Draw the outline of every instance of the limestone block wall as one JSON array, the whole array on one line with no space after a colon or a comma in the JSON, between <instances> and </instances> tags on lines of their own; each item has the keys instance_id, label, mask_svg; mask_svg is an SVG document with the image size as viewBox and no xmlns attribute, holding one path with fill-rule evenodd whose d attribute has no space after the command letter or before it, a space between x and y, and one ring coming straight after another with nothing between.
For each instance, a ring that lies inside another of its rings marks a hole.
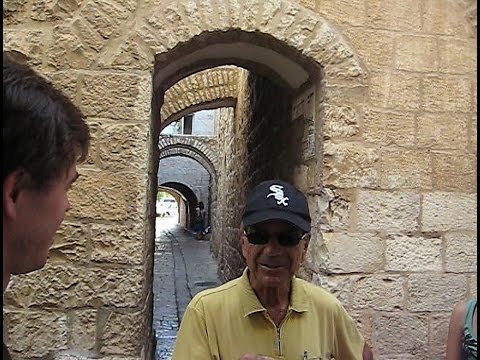
<instances>
[{"instance_id":1,"label":"limestone block wall","mask_svg":"<svg viewBox=\"0 0 480 360\"><path fill-rule=\"evenodd\" d=\"M237 164L244 164L248 161L243 147L238 147L239 136L235 137L235 120L242 119L249 116L248 102L242 100L248 95L246 84L246 76L241 78L238 100L239 100L237 108L225 108L220 112L218 120L219 128L219 137L218 137L220 160L217 182L217 201L216 212L212 219L211 249L218 262L219 276L225 279L228 275L236 273L243 265L243 261L237 239L238 239L239 209L243 201L246 181L243 167Z\"/></svg>"},{"instance_id":2,"label":"limestone block wall","mask_svg":"<svg viewBox=\"0 0 480 360\"><path fill-rule=\"evenodd\" d=\"M242 70L239 74L237 88L237 108L223 108L218 112L216 120L218 131L218 154L219 163L217 181L217 203L214 216L212 216L212 233L210 247L219 264L219 276L224 279L228 278L228 274L235 274L244 264L238 244L238 230L240 209L244 201L244 196L246 181L245 166L238 166L238 164L244 164L248 162L246 151L245 140L248 135L244 129L250 117L250 89L248 85L248 71Z\"/></svg>"},{"instance_id":3,"label":"limestone block wall","mask_svg":"<svg viewBox=\"0 0 480 360\"><path fill-rule=\"evenodd\" d=\"M201 46L193 40L204 32L219 34L233 28L253 36L260 31L320 65L324 74L315 87L315 157L295 171L294 180L308 194L313 216L312 242L303 276L332 290L355 316L377 359L439 359L444 352L449 312L457 300L476 295L477 166L476 1L422 0L388 1L301 0L215 1L100 1L54 2L5 0L4 5L4 49L14 49L26 55L27 61L66 91L83 110L92 129L93 140L90 158L80 170L82 177L71 193L73 207L55 242L55 248L46 268L33 274L15 277L5 299L4 335L16 358L48 357L61 360L74 355L85 358L149 358L151 354L151 283L154 209L159 151L157 145L160 124L152 122L152 94L155 90L163 100L162 84L152 85L152 75L164 68L155 66L180 43ZM245 142L249 139L242 122L252 113L247 104L223 112L228 117L235 113L236 123L223 129L224 142L219 146L221 169L218 184L218 231L212 246L220 260L228 255L219 244L224 235L233 236L245 194L228 192L247 184ZM238 103L251 104L244 80L240 79ZM240 265L223 261L225 274Z\"/></svg>"},{"instance_id":4,"label":"limestone block wall","mask_svg":"<svg viewBox=\"0 0 480 360\"><path fill-rule=\"evenodd\" d=\"M77 354L81 358L147 358L152 350L151 321L152 298L151 283L154 209L153 190L156 186L148 172L155 150L150 134L151 102L151 71L146 69L124 72L100 66L92 66L99 52L112 37L118 36L136 5L135 1L115 4L81 1L73 3L36 1L32 2L4 1L4 49L14 49L26 55L27 61L69 95L84 113L92 131L92 145L87 163L79 168L80 177L70 194L72 206L56 238L46 268L31 274L14 277L4 299L4 337L15 359L49 358L64 359Z\"/></svg>"},{"instance_id":5,"label":"limestone block wall","mask_svg":"<svg viewBox=\"0 0 480 360\"><path fill-rule=\"evenodd\" d=\"M323 190L313 196L312 204L319 222L315 230L305 276L333 291L356 317L365 336L373 344L376 358L437 359L444 357L449 314L455 302L468 297L476 297L476 231L477 227L476 148L476 70L472 67L476 60L475 39L464 8L459 3L410 1L400 2L315 2L315 10L331 19L352 44L367 69L368 75L363 87L336 89L323 100L324 125L322 135L324 142ZM462 252L457 246L462 242Z\"/></svg>"},{"instance_id":6,"label":"limestone block wall","mask_svg":"<svg viewBox=\"0 0 480 360\"><path fill-rule=\"evenodd\" d=\"M250 97L252 92L248 82L249 72L243 72L239 78L237 105L236 109L228 108L222 109L217 120L219 132L218 139L220 160L219 166L216 216L212 219L212 223L214 231L211 238L211 249L218 262L219 275L221 279L226 280L237 274L239 269L244 266L238 241L238 230L241 210L248 181L248 176L245 169L249 161L246 150L246 139L248 134L245 130L251 118ZM239 167L238 164L245 164Z\"/></svg>"},{"instance_id":7,"label":"limestone block wall","mask_svg":"<svg viewBox=\"0 0 480 360\"><path fill-rule=\"evenodd\" d=\"M215 116L215 112L219 110L201 110L194 113L193 117L192 128L192 134L202 136L216 136L217 130L216 132Z\"/></svg>"}]
</instances>

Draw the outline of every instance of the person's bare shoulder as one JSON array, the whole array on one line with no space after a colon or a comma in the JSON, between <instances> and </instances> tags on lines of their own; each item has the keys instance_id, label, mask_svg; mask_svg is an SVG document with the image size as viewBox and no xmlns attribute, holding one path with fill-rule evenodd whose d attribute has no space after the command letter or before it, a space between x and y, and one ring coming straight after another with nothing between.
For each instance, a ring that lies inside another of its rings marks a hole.
<instances>
[{"instance_id":1,"label":"person's bare shoulder","mask_svg":"<svg viewBox=\"0 0 480 360\"><path fill-rule=\"evenodd\" d=\"M451 313L450 317L448 334L446 356L446 360L460 360L460 356L461 350L460 351L463 328L463 324L465 316L468 301L461 301L454 306Z\"/></svg>"},{"instance_id":2,"label":"person's bare shoulder","mask_svg":"<svg viewBox=\"0 0 480 360\"><path fill-rule=\"evenodd\" d=\"M452 311L451 317L456 319L460 319L463 321L464 315L465 317L466 308L468 301L469 300L465 300L460 302L455 305Z\"/></svg>"}]
</instances>

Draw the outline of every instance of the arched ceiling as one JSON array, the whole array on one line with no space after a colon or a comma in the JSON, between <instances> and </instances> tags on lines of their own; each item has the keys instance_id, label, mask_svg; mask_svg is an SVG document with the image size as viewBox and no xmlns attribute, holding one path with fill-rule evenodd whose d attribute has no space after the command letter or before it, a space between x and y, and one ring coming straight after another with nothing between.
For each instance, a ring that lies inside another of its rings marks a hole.
<instances>
[{"instance_id":1,"label":"arched ceiling","mask_svg":"<svg viewBox=\"0 0 480 360\"><path fill-rule=\"evenodd\" d=\"M213 182L216 183L219 166L218 151L218 143L216 138L212 137L207 137L203 138L197 137L173 136L160 136L158 145L160 152L160 159L177 155L189 157L197 161L205 167L212 177Z\"/></svg>"},{"instance_id":2,"label":"arched ceiling","mask_svg":"<svg viewBox=\"0 0 480 360\"><path fill-rule=\"evenodd\" d=\"M167 79L174 77L184 69L189 68L189 73L194 73L205 68L207 64L218 63L229 63L240 66L249 67L254 63L256 68L260 68L269 69L275 72L281 83L285 84L291 89L298 89L309 80L309 72L300 65L285 55L269 48L260 46L252 43L240 41L233 43L229 41L224 43L211 44L195 51L190 52L186 54L177 61L169 63L162 71L157 73L154 81L157 83L169 83ZM226 54L223 59L219 58L218 54Z\"/></svg>"},{"instance_id":3,"label":"arched ceiling","mask_svg":"<svg viewBox=\"0 0 480 360\"><path fill-rule=\"evenodd\" d=\"M157 191L160 192L162 191L167 193L171 195L176 198L177 197L179 197L186 201L184 194L177 190L169 187L159 186L158 185Z\"/></svg>"},{"instance_id":4,"label":"arched ceiling","mask_svg":"<svg viewBox=\"0 0 480 360\"><path fill-rule=\"evenodd\" d=\"M184 199L186 199L187 204L189 209L194 209L198 202L198 200L195 194L191 188L184 184L176 182L164 182L166 183L159 184L159 188L166 189L170 189L177 192L181 194Z\"/></svg>"},{"instance_id":5,"label":"arched ceiling","mask_svg":"<svg viewBox=\"0 0 480 360\"><path fill-rule=\"evenodd\" d=\"M194 73L210 68L223 65L235 65L269 78L290 91L295 92L308 83L313 77L317 77L320 69L316 62L306 57L300 52L292 47L287 46L270 35L263 33L253 33L232 29L226 32L205 32L196 36L187 43L181 43L167 53L156 55L155 62L154 88L166 90L180 80Z\"/></svg>"},{"instance_id":6,"label":"arched ceiling","mask_svg":"<svg viewBox=\"0 0 480 360\"><path fill-rule=\"evenodd\" d=\"M167 90L165 94L164 101L161 111L161 115L162 127L184 116L196 111L213 108L235 106L238 92L238 84L242 75L247 70L234 66L221 66L215 68L204 70L189 76L181 80Z\"/></svg>"}]
</instances>

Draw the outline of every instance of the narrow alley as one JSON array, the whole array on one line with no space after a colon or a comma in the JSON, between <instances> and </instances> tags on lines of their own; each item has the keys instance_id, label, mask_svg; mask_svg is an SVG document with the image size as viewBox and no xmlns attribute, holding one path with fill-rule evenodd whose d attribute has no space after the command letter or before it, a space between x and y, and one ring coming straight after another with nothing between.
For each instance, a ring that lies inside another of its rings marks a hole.
<instances>
[{"instance_id":1,"label":"narrow alley","mask_svg":"<svg viewBox=\"0 0 480 360\"><path fill-rule=\"evenodd\" d=\"M199 241L188 231L177 223L175 216L156 218L156 237L154 275L154 308L153 323L156 339L156 360L170 360L172 353L177 331L184 312L191 298L200 291L220 284L217 274L217 265L210 252L210 241Z\"/></svg>"}]
</instances>

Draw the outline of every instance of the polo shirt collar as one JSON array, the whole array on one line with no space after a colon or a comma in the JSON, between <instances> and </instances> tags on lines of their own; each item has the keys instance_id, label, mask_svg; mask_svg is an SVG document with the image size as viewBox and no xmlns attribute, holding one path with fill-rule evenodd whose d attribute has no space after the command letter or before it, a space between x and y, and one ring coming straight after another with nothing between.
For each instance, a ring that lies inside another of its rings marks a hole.
<instances>
[{"instance_id":1,"label":"polo shirt collar","mask_svg":"<svg viewBox=\"0 0 480 360\"><path fill-rule=\"evenodd\" d=\"M250 284L248 276L248 267L246 267L243 272L239 280L239 284L242 290L241 303L242 303L244 318L253 313L266 311L266 309L260 302ZM292 285L291 299L289 309L299 313L309 311L309 302L304 288L301 282L294 276L292 279Z\"/></svg>"}]
</instances>

